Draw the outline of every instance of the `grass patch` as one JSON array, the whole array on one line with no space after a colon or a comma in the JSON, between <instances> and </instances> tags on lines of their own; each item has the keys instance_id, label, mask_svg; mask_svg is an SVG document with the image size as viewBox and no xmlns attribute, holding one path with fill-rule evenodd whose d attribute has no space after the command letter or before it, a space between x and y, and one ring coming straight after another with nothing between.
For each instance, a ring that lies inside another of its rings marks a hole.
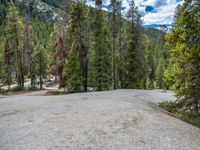
<instances>
[{"instance_id":1,"label":"grass patch","mask_svg":"<svg viewBox=\"0 0 200 150\"><path fill-rule=\"evenodd\" d=\"M49 91L45 94L48 95L63 95L68 94L64 91Z\"/></svg>"},{"instance_id":2,"label":"grass patch","mask_svg":"<svg viewBox=\"0 0 200 150\"><path fill-rule=\"evenodd\" d=\"M173 102L169 101L166 101L161 103L160 102L159 106L171 113L173 113L177 112L177 104Z\"/></svg>"},{"instance_id":3,"label":"grass patch","mask_svg":"<svg viewBox=\"0 0 200 150\"><path fill-rule=\"evenodd\" d=\"M187 112L183 112L179 114L179 118L184 121L193 125L200 128L200 113L196 114L196 113Z\"/></svg>"},{"instance_id":4,"label":"grass patch","mask_svg":"<svg viewBox=\"0 0 200 150\"><path fill-rule=\"evenodd\" d=\"M164 109L171 113L172 114L177 118L181 119L182 120L199 128L200 128L200 112L194 112L187 110L182 109L182 107L181 103L175 102L166 101L161 103L160 102L159 106Z\"/></svg>"},{"instance_id":5,"label":"grass patch","mask_svg":"<svg viewBox=\"0 0 200 150\"><path fill-rule=\"evenodd\" d=\"M9 89L11 90L5 89L0 89L0 93L4 95L10 95L17 94L21 94L28 93L33 91L37 91L40 89L36 88L35 89L27 88L22 89L18 87L14 87L14 88Z\"/></svg>"}]
</instances>

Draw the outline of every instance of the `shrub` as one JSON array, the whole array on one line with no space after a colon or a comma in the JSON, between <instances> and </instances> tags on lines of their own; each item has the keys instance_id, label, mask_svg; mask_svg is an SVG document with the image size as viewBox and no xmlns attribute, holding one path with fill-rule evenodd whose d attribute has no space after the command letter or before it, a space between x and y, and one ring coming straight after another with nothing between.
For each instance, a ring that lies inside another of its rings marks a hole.
<instances>
[{"instance_id":1,"label":"shrub","mask_svg":"<svg viewBox=\"0 0 200 150\"><path fill-rule=\"evenodd\" d=\"M178 108L177 109L178 105L176 103L169 101L164 101L166 102L162 102L158 105L169 112L174 113L176 112Z\"/></svg>"}]
</instances>

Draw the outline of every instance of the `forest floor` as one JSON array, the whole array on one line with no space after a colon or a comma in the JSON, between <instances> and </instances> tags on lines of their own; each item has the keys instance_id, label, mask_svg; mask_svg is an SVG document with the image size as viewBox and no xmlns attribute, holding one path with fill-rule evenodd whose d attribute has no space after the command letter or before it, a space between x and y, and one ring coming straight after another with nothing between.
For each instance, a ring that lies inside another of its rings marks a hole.
<instances>
[{"instance_id":1,"label":"forest floor","mask_svg":"<svg viewBox=\"0 0 200 150\"><path fill-rule=\"evenodd\" d=\"M56 82L52 79L48 80L50 81L44 81L43 86L44 89L53 90L55 90L59 88L59 84L58 83L54 83ZM30 79L26 79L26 80L24 84L25 89L26 88L30 88L31 87L31 83ZM8 90L8 85L6 85L2 83L0 83L0 88L4 90ZM10 87L11 89L16 88L17 88L17 84L15 83L16 84L11 84ZM39 85L38 85L35 87L39 88Z\"/></svg>"},{"instance_id":2,"label":"forest floor","mask_svg":"<svg viewBox=\"0 0 200 150\"><path fill-rule=\"evenodd\" d=\"M73 150L200 150L200 129L195 127L169 115L166 111L160 108L157 104L164 101L174 101L175 99L172 92L164 92L160 90L144 91L146 90L116 90L116 91L84 93L66 95L52 96L43 96L45 91L36 92L14 96L0 96L0 150L64 150L68 149Z\"/></svg>"}]
</instances>

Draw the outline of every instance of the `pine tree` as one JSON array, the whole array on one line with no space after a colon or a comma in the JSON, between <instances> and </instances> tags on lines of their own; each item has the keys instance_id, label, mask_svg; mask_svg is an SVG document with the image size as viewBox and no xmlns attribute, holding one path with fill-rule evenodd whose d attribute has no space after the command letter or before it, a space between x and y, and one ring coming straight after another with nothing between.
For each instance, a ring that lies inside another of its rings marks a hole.
<instances>
[{"instance_id":1,"label":"pine tree","mask_svg":"<svg viewBox=\"0 0 200 150\"><path fill-rule=\"evenodd\" d=\"M133 0L129 2L129 5L130 7L127 13L127 18L128 18L130 22L129 33L129 46L126 57L126 79L126 87L129 88L140 88L142 87L143 73L143 66L144 54L142 50L143 49L141 46L141 30L140 32L141 26L141 21L139 13L138 13Z\"/></svg>"},{"instance_id":2,"label":"pine tree","mask_svg":"<svg viewBox=\"0 0 200 150\"><path fill-rule=\"evenodd\" d=\"M5 46L4 37L5 39L4 30L4 26L3 25L1 26L0 24L0 33L2 33L0 36L0 82L2 83L4 79L4 73L5 75L4 70L4 52Z\"/></svg>"},{"instance_id":3,"label":"pine tree","mask_svg":"<svg viewBox=\"0 0 200 150\"><path fill-rule=\"evenodd\" d=\"M49 48L48 45L49 40L51 32L52 32L53 28L52 24L50 23L45 22L40 18L36 16L34 19L33 27L34 33L34 48L33 59L35 63L34 64L35 68L33 68L34 70L36 79L40 78L39 79L39 88L42 89L43 89L44 79L47 78L48 72L49 61L49 57L51 53ZM44 32L41 32L42 31Z\"/></svg>"},{"instance_id":4,"label":"pine tree","mask_svg":"<svg viewBox=\"0 0 200 150\"><path fill-rule=\"evenodd\" d=\"M164 71L166 70L167 60L169 56L168 55L169 48L164 39L164 37L166 29L162 27L163 29L164 30L152 29L145 29L144 31L145 35L144 37L145 57L145 81L145 88L150 89L158 88L162 89L165 88L164 75Z\"/></svg>"},{"instance_id":5,"label":"pine tree","mask_svg":"<svg viewBox=\"0 0 200 150\"><path fill-rule=\"evenodd\" d=\"M86 16L86 7L84 2L83 1L79 1L72 5L70 17L71 23L69 31L70 32L69 35L72 41L72 43L74 42L76 43L79 54L79 60L81 72L82 78L82 85L84 92L87 92L88 78L88 50L86 38L87 27Z\"/></svg>"},{"instance_id":6,"label":"pine tree","mask_svg":"<svg viewBox=\"0 0 200 150\"><path fill-rule=\"evenodd\" d=\"M35 69L34 52L34 35L33 37L34 32L33 30L31 21L30 16L31 15L30 8L30 2L31 1L27 0L25 2L25 8L26 8L24 13L25 19L24 18L25 22L24 37L24 58L23 58L25 63L24 68L26 74L29 74L31 81L31 89L35 89L36 88L35 86L36 80Z\"/></svg>"},{"instance_id":7,"label":"pine tree","mask_svg":"<svg viewBox=\"0 0 200 150\"><path fill-rule=\"evenodd\" d=\"M55 76L56 80L58 75L59 77L59 86L60 88L65 86L64 75L65 60L66 60L68 53L69 49L68 51L69 44L66 38L66 31L65 26L61 25L63 24L57 24L59 25L55 25L55 27L54 31L51 36L51 41L49 42L54 44L51 44L50 49L52 49L50 69L50 72Z\"/></svg>"},{"instance_id":8,"label":"pine tree","mask_svg":"<svg viewBox=\"0 0 200 150\"><path fill-rule=\"evenodd\" d=\"M22 17L20 15L18 10L13 3L11 3L9 4L8 13L6 17L7 20L6 25L6 32L7 40L9 41L10 45L10 49L14 54L12 58L12 64L15 65L16 65L16 73L18 78L17 80L19 88L23 89L24 87L24 65L23 54L24 56L23 49L23 36L24 26Z\"/></svg>"},{"instance_id":9,"label":"pine tree","mask_svg":"<svg viewBox=\"0 0 200 150\"><path fill-rule=\"evenodd\" d=\"M34 55L35 63L37 69L36 70L36 74L39 78L39 89L42 90L43 88L43 84L44 84L43 80L45 77L47 70L47 55L46 50L44 46L38 42L36 46L35 45L35 50L33 51L35 51Z\"/></svg>"},{"instance_id":10,"label":"pine tree","mask_svg":"<svg viewBox=\"0 0 200 150\"><path fill-rule=\"evenodd\" d=\"M79 56L78 45L77 47L76 42L73 42L69 52L69 54L68 58L66 62L65 72L66 84L65 82L67 92L72 93L81 92L81 86L82 80L79 58L80 58Z\"/></svg>"},{"instance_id":11,"label":"pine tree","mask_svg":"<svg viewBox=\"0 0 200 150\"><path fill-rule=\"evenodd\" d=\"M164 67L165 60L161 57L159 60L156 72L156 75L157 87L161 89L164 88L164 82L163 78L164 74L165 66Z\"/></svg>"},{"instance_id":12,"label":"pine tree","mask_svg":"<svg viewBox=\"0 0 200 150\"><path fill-rule=\"evenodd\" d=\"M151 37L145 36L145 51L146 71L147 69L146 75L146 79L145 88L150 89L154 89L155 87L154 88L154 83L156 76L155 72L156 72L155 53L155 48L154 43L156 42L151 40L153 39L149 38ZM158 44L157 41L156 44Z\"/></svg>"},{"instance_id":13,"label":"pine tree","mask_svg":"<svg viewBox=\"0 0 200 150\"><path fill-rule=\"evenodd\" d=\"M111 75L112 71L111 62L111 46L109 43L108 36L109 38L108 29L108 22L106 22L105 17L103 15L103 11L101 10L101 6L102 2L103 1L100 0L96 1L96 7L95 14L93 22L93 33L94 39L92 49L91 47L93 57L91 61L92 61L91 73L93 77L93 85L95 85L96 86L98 91L106 90L110 89L112 81Z\"/></svg>"},{"instance_id":14,"label":"pine tree","mask_svg":"<svg viewBox=\"0 0 200 150\"><path fill-rule=\"evenodd\" d=\"M7 39L5 43L4 54L4 65L5 69L6 81L5 83L9 85L8 86L9 92L11 88L10 87L12 80L12 73L11 69L12 71L11 57L10 44L8 40Z\"/></svg>"},{"instance_id":15,"label":"pine tree","mask_svg":"<svg viewBox=\"0 0 200 150\"><path fill-rule=\"evenodd\" d=\"M169 42L174 43L175 41L175 47L171 51L170 65L169 65L168 69L165 74L168 81L175 83L176 93L180 101L185 109L197 113L199 113L200 101L200 75L199 77L200 71L200 66L199 62L200 58L200 42L199 44L200 39L199 37L200 25L199 18L200 20L200 8L199 10L200 5L199 1L185 0L182 6L178 6L175 17L174 27L172 28L172 32L165 37Z\"/></svg>"},{"instance_id":16,"label":"pine tree","mask_svg":"<svg viewBox=\"0 0 200 150\"><path fill-rule=\"evenodd\" d=\"M122 1L116 0L111 0L110 4L111 12L109 15L110 27L109 31L111 35L110 36L110 43L112 43L112 75L113 89L119 88L119 68L120 68L119 64L120 54L122 50L122 20L123 20L121 12L123 8L122 7Z\"/></svg>"},{"instance_id":17,"label":"pine tree","mask_svg":"<svg viewBox=\"0 0 200 150\"><path fill-rule=\"evenodd\" d=\"M110 5L112 10L111 15L111 32L112 36L111 34L112 40L112 75L113 85L113 89L116 89L116 48L117 32L117 13L118 9L117 2L116 0L111 0L111 4Z\"/></svg>"},{"instance_id":18,"label":"pine tree","mask_svg":"<svg viewBox=\"0 0 200 150\"><path fill-rule=\"evenodd\" d=\"M126 45L126 21L124 19L122 12L122 11L126 8L122 7L122 1L117 1L117 18L118 18L117 22L118 26L117 31L118 29L117 46L117 56L116 69L117 79L119 80L118 87L122 88L126 87L124 86L125 74L125 61Z\"/></svg>"}]
</instances>

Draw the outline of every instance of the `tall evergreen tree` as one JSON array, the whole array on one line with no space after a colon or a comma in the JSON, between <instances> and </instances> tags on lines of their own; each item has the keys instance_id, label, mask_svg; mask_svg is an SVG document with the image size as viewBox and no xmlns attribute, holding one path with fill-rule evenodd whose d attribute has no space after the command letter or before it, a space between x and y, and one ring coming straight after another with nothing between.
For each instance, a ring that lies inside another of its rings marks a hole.
<instances>
[{"instance_id":1,"label":"tall evergreen tree","mask_svg":"<svg viewBox=\"0 0 200 150\"><path fill-rule=\"evenodd\" d=\"M113 85L113 89L116 89L116 48L117 32L117 17L118 5L117 0L111 0L111 4L110 5L112 10L110 11L112 11L111 14L111 31L112 37L111 35L112 39L112 75Z\"/></svg>"},{"instance_id":2,"label":"tall evergreen tree","mask_svg":"<svg viewBox=\"0 0 200 150\"><path fill-rule=\"evenodd\" d=\"M110 4L111 12L109 16L110 26L110 31L109 31L111 35L110 41L112 44L112 75L113 89L119 88L119 73L118 75L119 69L119 61L120 53L122 50L122 19L123 21L122 14L122 1L118 0L111 0Z\"/></svg>"},{"instance_id":3,"label":"tall evergreen tree","mask_svg":"<svg viewBox=\"0 0 200 150\"><path fill-rule=\"evenodd\" d=\"M35 89L36 88L35 85L36 80L35 69L34 52L34 33L31 22L30 15L31 17L30 6L30 0L26 0L24 3L26 9L24 11L25 28L24 33L24 59L25 63L24 68L26 74L29 74L31 81L31 89Z\"/></svg>"},{"instance_id":4,"label":"tall evergreen tree","mask_svg":"<svg viewBox=\"0 0 200 150\"><path fill-rule=\"evenodd\" d=\"M11 53L9 40L6 40L5 44L4 53L4 67L6 78L6 82L4 83L8 84L8 88L10 91L10 86L12 82L12 70L11 57Z\"/></svg>"},{"instance_id":5,"label":"tall evergreen tree","mask_svg":"<svg viewBox=\"0 0 200 150\"><path fill-rule=\"evenodd\" d=\"M35 72L37 77L39 77L39 86L41 90L43 88L44 80L47 76L49 63L51 61L48 61L48 56L50 56L50 52L48 50L48 43L50 36L51 31L53 30L52 28L52 24L50 23L44 22L41 18L37 17L35 17L34 20L33 28L34 30L34 51L33 49L34 53L33 56L35 64ZM42 31L44 32L41 32Z\"/></svg>"},{"instance_id":6,"label":"tall evergreen tree","mask_svg":"<svg viewBox=\"0 0 200 150\"><path fill-rule=\"evenodd\" d=\"M143 73L144 69L143 66L144 54L141 45L141 40L142 42L141 35L141 18L136 8L133 0L131 0L129 3L129 7L130 7L127 13L127 17L130 22L129 29L129 47L127 52L126 61L126 83L126 87L129 88L140 88L142 87Z\"/></svg>"},{"instance_id":7,"label":"tall evergreen tree","mask_svg":"<svg viewBox=\"0 0 200 150\"><path fill-rule=\"evenodd\" d=\"M0 24L0 33L2 33L0 36L0 82L3 82L4 76L4 50L5 46L4 37L5 39L4 30L4 26L3 25L1 26Z\"/></svg>"},{"instance_id":8,"label":"tall evergreen tree","mask_svg":"<svg viewBox=\"0 0 200 150\"><path fill-rule=\"evenodd\" d=\"M155 80L156 76L155 72L156 70L156 65L155 60L156 62L155 52L155 48L154 43L159 44L150 38L151 37L145 36L144 40L145 44L145 54L146 68L147 72L146 73L146 79L145 88L148 89L153 89L155 88L154 85Z\"/></svg>"},{"instance_id":9,"label":"tall evergreen tree","mask_svg":"<svg viewBox=\"0 0 200 150\"><path fill-rule=\"evenodd\" d=\"M39 87L41 91L43 88L43 83L44 85L43 79L45 78L47 66L47 55L45 47L42 46L44 45L42 45L38 43L37 42L37 46L35 48L35 60L37 67L37 76L39 76Z\"/></svg>"},{"instance_id":10,"label":"tall evergreen tree","mask_svg":"<svg viewBox=\"0 0 200 150\"><path fill-rule=\"evenodd\" d=\"M18 85L22 90L24 87L24 62L23 55L24 57L23 48L23 36L24 26L22 17L20 15L18 10L13 3L11 3L9 4L8 13L6 17L7 20L6 25L6 32L7 40L9 41L10 45L10 49L14 54L12 58L12 64L16 65L16 70Z\"/></svg>"},{"instance_id":11,"label":"tall evergreen tree","mask_svg":"<svg viewBox=\"0 0 200 150\"><path fill-rule=\"evenodd\" d=\"M76 42L73 42L70 49L68 59L66 62L65 72L66 82L66 88L67 92L72 93L81 92L81 86L82 80L79 58L80 58L79 55L78 47Z\"/></svg>"},{"instance_id":12,"label":"tall evergreen tree","mask_svg":"<svg viewBox=\"0 0 200 150\"><path fill-rule=\"evenodd\" d=\"M71 22L69 34L73 44L75 42L77 46L79 55L79 60L82 77L82 85L83 89L86 93L87 89L88 81L88 49L86 39L86 31L87 27L86 20L86 9L85 4L83 1L79 1L72 5L70 17Z\"/></svg>"},{"instance_id":13,"label":"tall evergreen tree","mask_svg":"<svg viewBox=\"0 0 200 150\"><path fill-rule=\"evenodd\" d=\"M200 2L195 0L185 0L182 6L178 6L176 12L174 26L171 33L166 36L167 40L172 43L176 42L175 43L175 47L171 50L171 55L170 64L165 74L168 81L175 83L176 93L179 99L183 105L183 108L188 109L197 113L199 113L200 101L200 63L199 64L200 56L200 21L199 23L200 17Z\"/></svg>"},{"instance_id":14,"label":"tall evergreen tree","mask_svg":"<svg viewBox=\"0 0 200 150\"><path fill-rule=\"evenodd\" d=\"M57 75L59 78L59 86L60 88L65 86L64 75L65 59L66 61L67 56L69 49L68 51L69 44L66 38L66 27L61 24L57 24L59 25L55 25L55 27L54 31L51 36L51 41L49 42L54 44L51 44L50 48L52 51L51 57L50 72L54 75L57 81Z\"/></svg>"},{"instance_id":15,"label":"tall evergreen tree","mask_svg":"<svg viewBox=\"0 0 200 150\"><path fill-rule=\"evenodd\" d=\"M120 88L124 88L125 72L125 61L126 45L126 23L127 23L123 16L123 13L122 13L125 8L121 6L123 1L117 1L117 15L118 21L117 20L118 27L117 25L118 32L117 43L117 58L116 67L117 77L119 81L118 85Z\"/></svg>"},{"instance_id":16,"label":"tall evergreen tree","mask_svg":"<svg viewBox=\"0 0 200 150\"><path fill-rule=\"evenodd\" d=\"M107 90L105 89L110 89L111 85L112 78L111 77L111 69L112 71L111 62L111 57L110 46L108 38L108 24L105 20L104 14L102 10L101 9L102 2L101 0L97 0L96 3L96 7L95 14L93 22L93 34L94 38L92 50L93 50L92 67L89 69L92 69L93 79L94 79L93 84L96 85L98 91Z\"/></svg>"}]
</instances>

